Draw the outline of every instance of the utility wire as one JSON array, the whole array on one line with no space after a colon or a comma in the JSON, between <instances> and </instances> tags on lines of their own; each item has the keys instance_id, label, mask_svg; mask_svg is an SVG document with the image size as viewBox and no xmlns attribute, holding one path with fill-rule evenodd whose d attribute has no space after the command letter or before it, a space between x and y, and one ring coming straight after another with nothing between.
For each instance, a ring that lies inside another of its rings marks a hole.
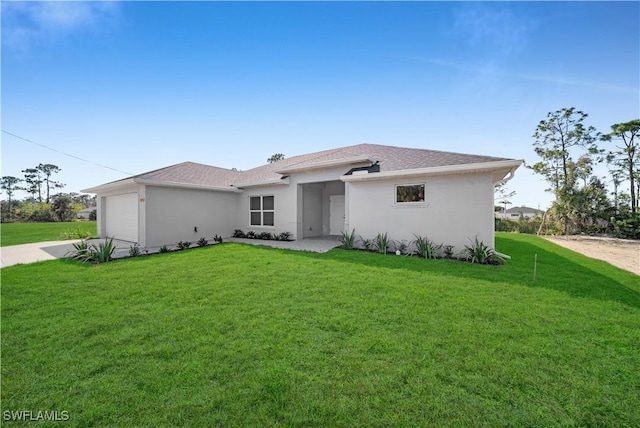
<instances>
[{"instance_id":1,"label":"utility wire","mask_svg":"<svg viewBox=\"0 0 640 428\"><path fill-rule=\"evenodd\" d=\"M123 173L131 176L135 174L114 168L101 164L90 161L79 157L56 149L36 142L20 136L4 130L1 131L6 134L29 143L33 144L64 155L81 161L114 171Z\"/></svg>"}]
</instances>

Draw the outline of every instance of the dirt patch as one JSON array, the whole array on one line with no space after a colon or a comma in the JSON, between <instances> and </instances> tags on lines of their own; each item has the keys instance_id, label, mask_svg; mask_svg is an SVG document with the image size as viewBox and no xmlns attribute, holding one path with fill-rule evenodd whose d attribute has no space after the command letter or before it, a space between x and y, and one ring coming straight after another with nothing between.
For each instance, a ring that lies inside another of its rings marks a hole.
<instances>
[{"instance_id":1,"label":"dirt patch","mask_svg":"<svg viewBox=\"0 0 640 428\"><path fill-rule=\"evenodd\" d=\"M559 245L577 252L589 257L606 261L613 265L634 273L640 276L640 241L636 240L627 240L605 237L583 236L545 236L546 239Z\"/></svg>"}]
</instances>

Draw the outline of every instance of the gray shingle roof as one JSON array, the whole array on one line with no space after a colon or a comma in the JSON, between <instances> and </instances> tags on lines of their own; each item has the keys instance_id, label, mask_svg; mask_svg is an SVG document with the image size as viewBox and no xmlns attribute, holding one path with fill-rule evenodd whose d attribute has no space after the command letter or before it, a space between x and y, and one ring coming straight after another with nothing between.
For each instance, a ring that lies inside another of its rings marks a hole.
<instances>
[{"instance_id":1,"label":"gray shingle roof","mask_svg":"<svg viewBox=\"0 0 640 428\"><path fill-rule=\"evenodd\" d=\"M133 176L133 178L158 181L208 186L223 187L231 186L241 173L237 171L191 162L185 162L178 164Z\"/></svg>"},{"instance_id":2,"label":"gray shingle roof","mask_svg":"<svg viewBox=\"0 0 640 428\"><path fill-rule=\"evenodd\" d=\"M510 214L514 213L515 214L540 214L544 213L544 211L532 208L526 207L513 207L506 210L505 213Z\"/></svg>"},{"instance_id":3,"label":"gray shingle roof","mask_svg":"<svg viewBox=\"0 0 640 428\"><path fill-rule=\"evenodd\" d=\"M360 144L351 146L333 149L291 157L270 164L266 164L246 171L237 171L191 162L185 162L134 176L131 178L195 185L200 185L216 187L229 187L235 184L248 183L255 183L281 179L282 175L275 172L289 168L301 168L324 162L334 161L361 156L368 156L379 161L380 172L434 167L511 160L504 158L430 150L370 144Z\"/></svg>"},{"instance_id":4,"label":"gray shingle roof","mask_svg":"<svg viewBox=\"0 0 640 428\"><path fill-rule=\"evenodd\" d=\"M504 158L430 150L370 144L360 144L351 146L291 157L274 163L261 166L243 172L239 182L256 182L277 179L282 176L274 171L287 168L308 166L321 162L366 155L370 156L379 161L380 171L382 172L443 166L511 160Z\"/></svg>"}]
</instances>

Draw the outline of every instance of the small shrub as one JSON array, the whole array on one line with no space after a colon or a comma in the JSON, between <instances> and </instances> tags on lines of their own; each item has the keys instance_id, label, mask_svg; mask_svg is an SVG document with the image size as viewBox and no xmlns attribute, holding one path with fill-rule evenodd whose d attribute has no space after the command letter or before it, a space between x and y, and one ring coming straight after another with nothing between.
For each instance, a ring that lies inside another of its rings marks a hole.
<instances>
[{"instance_id":1,"label":"small shrub","mask_svg":"<svg viewBox=\"0 0 640 428\"><path fill-rule=\"evenodd\" d=\"M246 235L246 238L252 239L256 239L257 237L255 233L256 232L250 231L248 231Z\"/></svg>"},{"instance_id":2,"label":"small shrub","mask_svg":"<svg viewBox=\"0 0 640 428\"><path fill-rule=\"evenodd\" d=\"M235 238L246 238L247 236L243 231L239 229L235 229L232 236ZM214 239L215 241L215 238Z\"/></svg>"},{"instance_id":3,"label":"small shrub","mask_svg":"<svg viewBox=\"0 0 640 428\"><path fill-rule=\"evenodd\" d=\"M63 233L63 239L66 240L70 240L75 238L75 236L74 231L73 231L69 228L67 228Z\"/></svg>"},{"instance_id":4,"label":"small shrub","mask_svg":"<svg viewBox=\"0 0 640 428\"><path fill-rule=\"evenodd\" d=\"M617 219L613 217L611 219L611 223L613 226L613 230L616 237L630 239L640 239L640 213L630 215L626 218Z\"/></svg>"},{"instance_id":5,"label":"small shrub","mask_svg":"<svg viewBox=\"0 0 640 428\"><path fill-rule=\"evenodd\" d=\"M407 253L408 245L406 242L406 240L401 240L399 244L396 243L397 252L398 251L400 251L400 254L405 254Z\"/></svg>"},{"instance_id":6,"label":"small shrub","mask_svg":"<svg viewBox=\"0 0 640 428\"><path fill-rule=\"evenodd\" d=\"M92 258L87 241L80 241L82 242L74 243L72 247L75 249L66 254L66 257L84 262L90 262Z\"/></svg>"},{"instance_id":7,"label":"small shrub","mask_svg":"<svg viewBox=\"0 0 640 428\"><path fill-rule=\"evenodd\" d=\"M91 232L90 234L89 230L81 229L83 228L79 227L76 230L76 234L79 240L80 239L87 239L91 237Z\"/></svg>"},{"instance_id":8,"label":"small shrub","mask_svg":"<svg viewBox=\"0 0 640 428\"><path fill-rule=\"evenodd\" d=\"M116 247L113 243L113 238L109 238L104 241L106 242L101 242L98 246L92 245L93 250L91 250L94 256L94 261L97 263L101 263L110 261L113 253Z\"/></svg>"},{"instance_id":9,"label":"small shrub","mask_svg":"<svg viewBox=\"0 0 640 428\"><path fill-rule=\"evenodd\" d=\"M136 257L140 255L141 253L139 245L136 242L135 244L130 246L129 249L129 256L132 257Z\"/></svg>"},{"instance_id":10,"label":"small shrub","mask_svg":"<svg viewBox=\"0 0 640 428\"><path fill-rule=\"evenodd\" d=\"M453 258L453 250L454 246L452 245L444 245L444 255L445 257L450 259Z\"/></svg>"},{"instance_id":11,"label":"small shrub","mask_svg":"<svg viewBox=\"0 0 640 428\"><path fill-rule=\"evenodd\" d=\"M342 235L341 240L342 248L345 249L350 250L354 248L356 240L355 229L351 229L353 230L349 233L344 231L342 231Z\"/></svg>"},{"instance_id":12,"label":"small shrub","mask_svg":"<svg viewBox=\"0 0 640 428\"><path fill-rule=\"evenodd\" d=\"M271 240L272 238L272 237L271 233L267 232L263 232L258 235L259 240L260 239L265 240Z\"/></svg>"},{"instance_id":13,"label":"small shrub","mask_svg":"<svg viewBox=\"0 0 640 428\"><path fill-rule=\"evenodd\" d=\"M370 251L373 249L374 245L374 244L373 240L367 239L361 239L363 247L368 251Z\"/></svg>"},{"instance_id":14,"label":"small shrub","mask_svg":"<svg viewBox=\"0 0 640 428\"><path fill-rule=\"evenodd\" d=\"M197 247L204 247L208 245L208 242L206 238L202 237L195 243L199 246Z\"/></svg>"},{"instance_id":15,"label":"small shrub","mask_svg":"<svg viewBox=\"0 0 640 428\"><path fill-rule=\"evenodd\" d=\"M98 245L92 244L90 245L85 241L73 244L74 250L67 255L69 257L73 259L85 262L100 263L107 262L112 259L112 255L116 247L112 238L108 238L103 242Z\"/></svg>"},{"instance_id":16,"label":"small shrub","mask_svg":"<svg viewBox=\"0 0 640 428\"><path fill-rule=\"evenodd\" d=\"M88 239L91 235L89 231L83 229L79 226L78 225L75 229L67 228L63 233L63 239L67 240L76 239Z\"/></svg>"},{"instance_id":17,"label":"small shrub","mask_svg":"<svg viewBox=\"0 0 640 428\"><path fill-rule=\"evenodd\" d=\"M169 251L169 247L168 249L167 245L162 245L159 249L159 253L168 253Z\"/></svg>"},{"instance_id":18,"label":"small shrub","mask_svg":"<svg viewBox=\"0 0 640 428\"><path fill-rule=\"evenodd\" d=\"M184 250L190 248L191 244L191 242L187 241L178 241L176 244L178 249L180 250Z\"/></svg>"},{"instance_id":19,"label":"small shrub","mask_svg":"<svg viewBox=\"0 0 640 428\"><path fill-rule=\"evenodd\" d=\"M285 232L280 233L279 238L282 241L290 241L291 239L292 233L290 232L285 231Z\"/></svg>"},{"instance_id":20,"label":"small shrub","mask_svg":"<svg viewBox=\"0 0 640 428\"><path fill-rule=\"evenodd\" d=\"M485 264L504 264L504 259L497 254L492 248L486 245L476 237L474 241L472 241L471 245L467 245L463 251L462 254L464 258L472 263Z\"/></svg>"},{"instance_id":21,"label":"small shrub","mask_svg":"<svg viewBox=\"0 0 640 428\"><path fill-rule=\"evenodd\" d=\"M422 237L418 235L413 235L417 238L414 242L416 247L416 255L423 258L430 259L436 259L438 255L438 252L443 245L437 245L426 237Z\"/></svg>"},{"instance_id":22,"label":"small shrub","mask_svg":"<svg viewBox=\"0 0 640 428\"><path fill-rule=\"evenodd\" d=\"M375 239L374 243L376 248L378 252L382 254L386 254L390 249L390 245L391 243L388 237L388 235L386 232L383 234L378 233Z\"/></svg>"},{"instance_id":23,"label":"small shrub","mask_svg":"<svg viewBox=\"0 0 640 428\"><path fill-rule=\"evenodd\" d=\"M223 238L220 236L216 234L213 238L214 242L218 243L222 243L223 242Z\"/></svg>"}]
</instances>

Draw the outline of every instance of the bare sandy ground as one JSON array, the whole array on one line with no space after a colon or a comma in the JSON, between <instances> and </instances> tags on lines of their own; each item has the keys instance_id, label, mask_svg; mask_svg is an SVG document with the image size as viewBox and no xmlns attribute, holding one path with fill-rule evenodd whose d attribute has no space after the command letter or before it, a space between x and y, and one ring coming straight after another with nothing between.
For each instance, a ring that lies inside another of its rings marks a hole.
<instances>
[{"instance_id":1,"label":"bare sandy ground","mask_svg":"<svg viewBox=\"0 0 640 428\"><path fill-rule=\"evenodd\" d=\"M559 245L577 252L589 257L606 261L613 265L634 273L640 276L640 241L636 240L627 240L603 237L583 236L544 236L546 239Z\"/></svg>"}]
</instances>

